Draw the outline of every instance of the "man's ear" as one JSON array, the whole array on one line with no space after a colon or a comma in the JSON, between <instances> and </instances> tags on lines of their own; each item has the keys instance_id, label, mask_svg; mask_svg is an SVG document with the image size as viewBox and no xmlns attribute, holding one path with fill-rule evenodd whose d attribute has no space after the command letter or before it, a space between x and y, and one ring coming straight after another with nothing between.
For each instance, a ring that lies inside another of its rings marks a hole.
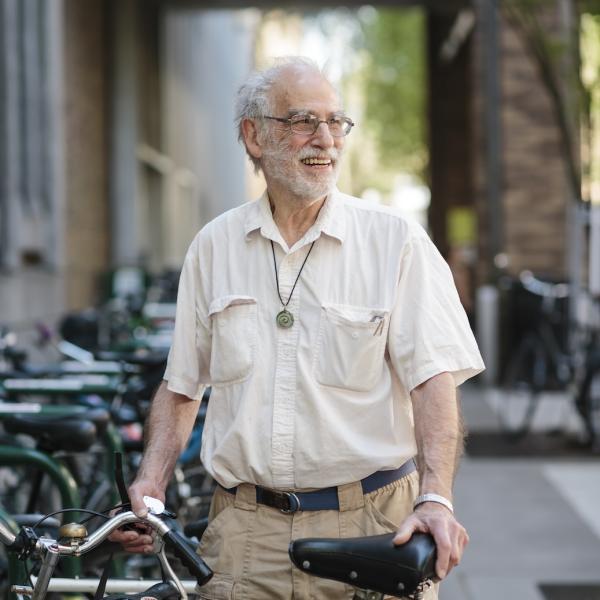
<instances>
[{"instance_id":1,"label":"man's ear","mask_svg":"<svg viewBox=\"0 0 600 600\"><path fill-rule=\"evenodd\" d=\"M262 155L262 146L259 141L258 129L256 123L250 119L244 119L241 124L243 137L247 150L254 158L259 159Z\"/></svg>"}]
</instances>

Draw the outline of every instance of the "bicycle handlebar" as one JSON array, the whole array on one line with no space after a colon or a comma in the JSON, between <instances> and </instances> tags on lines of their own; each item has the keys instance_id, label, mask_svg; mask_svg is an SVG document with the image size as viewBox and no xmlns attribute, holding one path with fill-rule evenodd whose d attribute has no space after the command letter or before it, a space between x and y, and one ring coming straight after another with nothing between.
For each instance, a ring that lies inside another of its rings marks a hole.
<instances>
[{"instance_id":1,"label":"bicycle handlebar","mask_svg":"<svg viewBox=\"0 0 600 600\"><path fill-rule=\"evenodd\" d=\"M74 556L79 557L94 549L107 539L112 532L128 524L137 523L144 523L149 525L155 530L168 546L172 547L175 554L182 562L189 572L197 579L198 585L203 585L209 581L213 574L210 568L192 549L181 535L160 518L150 513L145 518L140 518L130 511L126 511L113 516L81 543L71 545L59 544L57 540L44 537L35 539L35 547L36 551L46 552L50 550L57 553L61 556ZM12 533L8 527L0 521L0 541L6 545L9 550L20 552L19 537Z\"/></svg>"},{"instance_id":2,"label":"bicycle handlebar","mask_svg":"<svg viewBox=\"0 0 600 600\"><path fill-rule=\"evenodd\" d=\"M7 546L12 546L16 540L16 536L9 528L4 521L0 520L0 542Z\"/></svg>"},{"instance_id":3,"label":"bicycle handlebar","mask_svg":"<svg viewBox=\"0 0 600 600\"><path fill-rule=\"evenodd\" d=\"M188 544L180 533L174 530L171 530L163 535L163 539L166 545L171 547L176 557L179 558L186 567L189 573L197 579L199 586L207 583L211 578L213 573L206 563L193 550Z\"/></svg>"},{"instance_id":4,"label":"bicycle handlebar","mask_svg":"<svg viewBox=\"0 0 600 600\"><path fill-rule=\"evenodd\" d=\"M520 272L519 279L524 288L528 291L536 295L551 298L565 298L569 296L569 285L565 283L560 283L556 284L543 281L535 277L532 272L527 270Z\"/></svg>"}]
</instances>

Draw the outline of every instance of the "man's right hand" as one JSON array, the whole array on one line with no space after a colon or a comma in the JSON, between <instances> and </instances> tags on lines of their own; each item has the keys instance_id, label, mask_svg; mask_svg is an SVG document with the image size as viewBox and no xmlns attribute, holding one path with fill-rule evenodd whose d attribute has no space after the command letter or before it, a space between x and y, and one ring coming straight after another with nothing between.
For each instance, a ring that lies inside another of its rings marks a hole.
<instances>
[{"instance_id":1,"label":"man's right hand","mask_svg":"<svg viewBox=\"0 0 600 600\"><path fill-rule=\"evenodd\" d=\"M146 517L148 510L143 501L143 496L149 496L165 502L165 491L170 480L177 460L188 440L201 402L168 390L167 382L163 381L154 395L149 414L144 427L144 438L145 442L143 457L136 477L128 491L133 512L140 517ZM143 524L135 524L133 528L113 532L109 539L122 545L126 551L148 553L153 551L151 529Z\"/></svg>"},{"instance_id":2,"label":"man's right hand","mask_svg":"<svg viewBox=\"0 0 600 600\"><path fill-rule=\"evenodd\" d=\"M122 545L124 550L131 553L152 553L154 549L153 544L153 532L151 528L143 524L139 523L131 526L127 529L117 529L107 538L111 541ZM139 481L135 480L128 490L131 503L131 509L138 517L144 517L148 514L148 510L143 501L143 496L150 496L158 499L164 502L165 498L164 491L157 488L154 483L142 480Z\"/></svg>"}]
</instances>

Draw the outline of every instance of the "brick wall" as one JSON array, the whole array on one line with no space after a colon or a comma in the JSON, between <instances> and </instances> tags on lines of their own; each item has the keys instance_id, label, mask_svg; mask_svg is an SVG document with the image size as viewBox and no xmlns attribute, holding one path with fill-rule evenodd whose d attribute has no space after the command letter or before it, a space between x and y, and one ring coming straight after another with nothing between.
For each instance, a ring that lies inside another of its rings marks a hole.
<instances>
[{"instance_id":1,"label":"brick wall","mask_svg":"<svg viewBox=\"0 0 600 600\"><path fill-rule=\"evenodd\" d=\"M566 211L568 196L566 173L560 150L561 141L551 100L521 39L505 22L501 38L502 50L502 102L503 154L503 202L505 222L505 246L509 259L509 270L515 274L524 268L562 278L566 271L566 250L567 236Z\"/></svg>"},{"instance_id":2,"label":"brick wall","mask_svg":"<svg viewBox=\"0 0 600 600\"><path fill-rule=\"evenodd\" d=\"M475 288L495 278L494 255L498 250L508 257L507 271L514 276L526 268L539 275L560 279L565 278L567 269L567 225L566 218L569 190L554 106L523 41L504 19L500 18L498 55L499 65L499 176L499 224L490 210L490 186L487 150L491 128L485 113L490 106L486 92L486 54L489 42L484 31L483 15L479 15L473 32L449 64L439 59L441 46L448 36L457 15L432 13L428 19L430 178L432 196L430 222L435 242L449 260L465 306L469 311L473 306ZM451 218L456 209L474 207L476 214L476 249L464 244L457 247L451 241ZM543 27L550 35L557 36L561 26L551 3ZM492 233L499 225L501 248L492 249Z\"/></svg>"},{"instance_id":3,"label":"brick wall","mask_svg":"<svg viewBox=\"0 0 600 600\"><path fill-rule=\"evenodd\" d=\"M565 168L560 149L561 142L553 106L535 65L521 38L505 20L501 18L499 39L500 49L501 204L503 249L508 259L508 273L515 275L525 268L540 274L562 279L566 274L567 230L566 214L569 195ZM484 67L483 55L485 42L480 29L475 32L474 44L477 59L473 61L473 131L474 147L472 176L480 220L479 261L477 284L488 281L493 271L489 235L491 225L487 202L486 162L485 141L488 133L483 118L486 99L483 81ZM550 12L547 16L546 31L557 30L557 15Z\"/></svg>"}]
</instances>

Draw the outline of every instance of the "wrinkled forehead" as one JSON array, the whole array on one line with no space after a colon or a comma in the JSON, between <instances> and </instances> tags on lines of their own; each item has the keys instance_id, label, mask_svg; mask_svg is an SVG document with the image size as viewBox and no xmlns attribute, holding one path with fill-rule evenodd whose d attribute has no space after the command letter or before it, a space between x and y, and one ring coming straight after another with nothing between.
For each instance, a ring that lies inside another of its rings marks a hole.
<instances>
[{"instance_id":1,"label":"wrinkled forehead","mask_svg":"<svg viewBox=\"0 0 600 600\"><path fill-rule=\"evenodd\" d=\"M309 111L319 116L341 111L342 105L338 93L328 80L319 72L314 69L303 67L291 67L282 71L271 91L271 99L272 105L278 116L286 116L292 112Z\"/></svg>"}]
</instances>

